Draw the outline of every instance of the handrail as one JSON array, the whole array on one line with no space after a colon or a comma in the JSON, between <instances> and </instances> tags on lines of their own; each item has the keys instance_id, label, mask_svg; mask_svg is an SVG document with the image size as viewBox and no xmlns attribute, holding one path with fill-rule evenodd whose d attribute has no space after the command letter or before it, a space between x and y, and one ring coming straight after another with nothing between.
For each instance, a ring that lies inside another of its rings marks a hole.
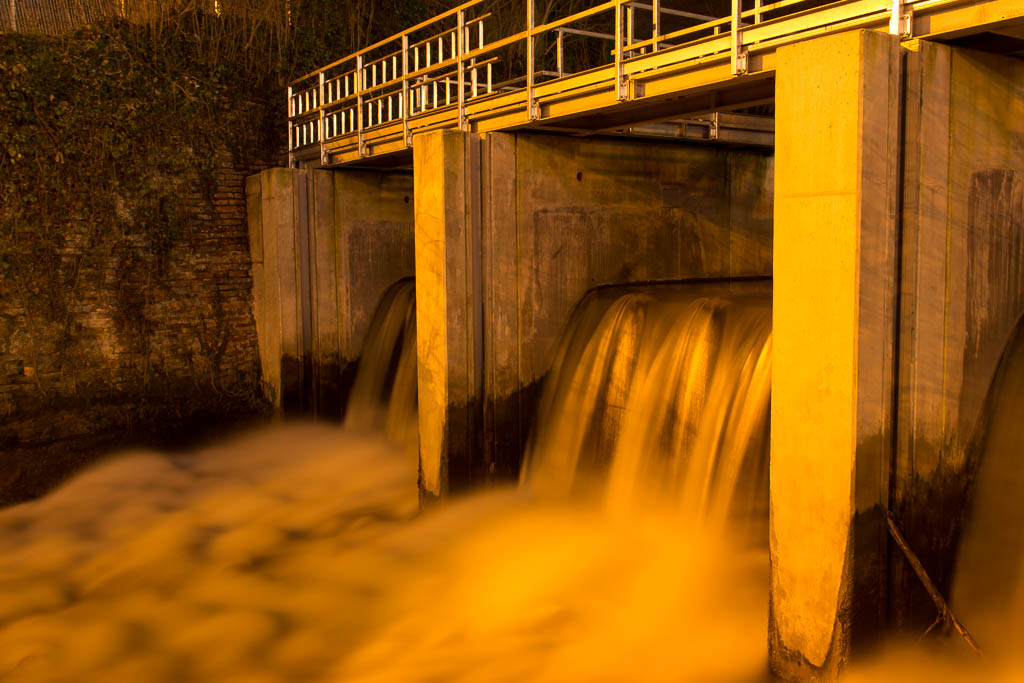
<instances>
[{"instance_id":1,"label":"handrail","mask_svg":"<svg viewBox=\"0 0 1024 683\"><path fill-rule=\"evenodd\" d=\"M366 131L388 124L401 124L402 144L410 147L412 133L432 126L466 128L496 106L503 113L517 101L508 99L509 92L525 92L525 123L541 117L538 96L548 102L586 85L612 92L619 102L639 97L632 85L654 69L687 69L700 63L725 61L734 77L748 73L748 53L762 54L766 49L840 26L874 19L889 11L890 0L841 0L817 7L805 7L811 0L744 0L732 0L728 16L716 17L664 7L661 0L607 0L565 17L535 25L534 0L526 1L526 27L509 35L485 37L485 25L492 11L466 13L495 0L471 0L332 62L293 81L288 88L289 160L293 164L296 150L317 144L325 164L328 159L328 143L338 148L339 139L362 156L368 153ZM565 36L613 41L615 47L603 59L576 65L571 73L566 72ZM961 0L902 0L891 3L892 26L909 26L905 13L919 6L965 2ZM538 62L534 40L554 33L557 69L554 73ZM494 67L505 61L503 52L525 42L525 50L508 64L501 83L494 83ZM651 23L642 41L636 34L635 12L651 13ZM610 11L614 16L614 33L594 29L593 19ZM699 23L664 33L663 15ZM388 44L401 46L371 60L366 57ZM431 35L412 43L413 35L433 27ZM339 73L334 72L345 63L353 66ZM525 74L519 59L525 58Z\"/></svg>"},{"instance_id":2,"label":"handrail","mask_svg":"<svg viewBox=\"0 0 1024 683\"><path fill-rule=\"evenodd\" d=\"M373 44L356 52L350 54L329 64L292 81L292 85L311 77L315 76L320 72L331 68L372 51L388 43L402 38L430 25L456 15L460 12L483 3L488 0L469 0L469 1L438 15Z\"/></svg>"}]
</instances>

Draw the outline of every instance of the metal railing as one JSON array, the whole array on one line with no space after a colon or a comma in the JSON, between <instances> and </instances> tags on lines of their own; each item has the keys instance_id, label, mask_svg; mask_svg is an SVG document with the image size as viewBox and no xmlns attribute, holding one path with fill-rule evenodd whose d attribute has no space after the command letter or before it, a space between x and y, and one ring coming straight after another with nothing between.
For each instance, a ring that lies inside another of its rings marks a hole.
<instances>
[{"instance_id":1,"label":"metal railing","mask_svg":"<svg viewBox=\"0 0 1024 683\"><path fill-rule=\"evenodd\" d=\"M341 140L358 150L359 159L368 155L367 137L382 129L407 148L414 132L440 127L468 128L468 106L478 112L507 105L509 92L525 99L526 121L539 120L538 88L562 81L577 92L589 83L613 81L617 101L632 99L629 77L643 71L727 58L733 76L747 74L749 52L827 31L832 27L883 22L895 33L910 34L909 0L844 0L824 5L821 0L782 0L764 5L761 0L732 0L731 14L718 18L670 6L670 0L609 0L572 15L537 24L533 0L524 0L525 20L523 30L507 35L496 34L487 0L472 0L299 78L288 89L289 160L319 144L321 162L328 163L328 147ZM591 42L587 45L568 51L571 41ZM931 5L960 0L917 0Z\"/></svg>"}]
</instances>

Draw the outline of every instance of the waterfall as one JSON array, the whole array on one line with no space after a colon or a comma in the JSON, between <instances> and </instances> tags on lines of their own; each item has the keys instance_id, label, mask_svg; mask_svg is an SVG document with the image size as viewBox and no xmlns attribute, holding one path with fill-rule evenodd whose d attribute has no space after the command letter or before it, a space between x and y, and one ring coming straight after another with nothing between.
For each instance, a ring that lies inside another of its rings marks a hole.
<instances>
[{"instance_id":1,"label":"waterfall","mask_svg":"<svg viewBox=\"0 0 1024 683\"><path fill-rule=\"evenodd\" d=\"M987 652L1020 657L1019 645L1024 635L1024 489L1024 463L1021 456L1024 443L1024 318L1022 318L1004 353L990 389L985 411L984 428L977 441L979 470L974 483L971 510L961 540L952 592L952 608Z\"/></svg>"},{"instance_id":2,"label":"waterfall","mask_svg":"<svg viewBox=\"0 0 1024 683\"><path fill-rule=\"evenodd\" d=\"M732 519L767 521L768 446L771 369L771 301L766 282L624 288L591 292L574 311L544 385L538 413L538 424L521 477L521 485L542 496L602 496L608 509L619 510L656 504L677 508L682 514L713 524Z\"/></svg>"},{"instance_id":3,"label":"waterfall","mask_svg":"<svg viewBox=\"0 0 1024 683\"><path fill-rule=\"evenodd\" d=\"M345 423L346 427L361 431L377 431L385 433L390 439L414 452L418 443L417 420L417 380L415 282L412 278L399 281L386 291L374 315L367 333L349 400Z\"/></svg>"}]
</instances>

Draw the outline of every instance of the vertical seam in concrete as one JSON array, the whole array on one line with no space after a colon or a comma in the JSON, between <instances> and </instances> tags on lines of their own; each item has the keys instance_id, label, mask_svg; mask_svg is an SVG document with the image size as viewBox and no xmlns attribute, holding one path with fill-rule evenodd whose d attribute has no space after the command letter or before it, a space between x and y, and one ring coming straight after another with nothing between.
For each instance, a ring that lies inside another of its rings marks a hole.
<instances>
[{"instance_id":1,"label":"vertical seam in concrete","mask_svg":"<svg viewBox=\"0 0 1024 683\"><path fill-rule=\"evenodd\" d=\"M907 111L907 55L900 47L897 55L899 74L899 83L897 92L898 122L896 145L896 204L894 216L895 224L895 259L893 329L892 336L894 345L892 374L893 380L891 414L891 437L886 509L891 512L895 498L895 486L898 463L899 435L900 362L902 325L903 261L904 224L903 215L904 193L904 178L906 165Z\"/></svg>"},{"instance_id":2,"label":"vertical seam in concrete","mask_svg":"<svg viewBox=\"0 0 1024 683\"><path fill-rule=\"evenodd\" d=\"M516 360L515 374L517 390L516 394L516 414L517 442L519 453L521 472L529 435L524 435L522 356L522 351L521 286L520 281L521 247L520 234L521 228L518 153L519 136L513 133L511 146L512 154L513 193L514 211L513 217L514 241L514 288L515 341L516 347L514 356Z\"/></svg>"},{"instance_id":3,"label":"vertical seam in concrete","mask_svg":"<svg viewBox=\"0 0 1024 683\"><path fill-rule=\"evenodd\" d=\"M954 60L951 50L946 55L947 64L943 75L949 83L946 90L944 112L947 123L946 144L946 157L947 161L945 190L946 210L945 239L946 244L943 311L942 376L941 394L942 398L941 431L943 443L950 432L949 418L949 405L947 385L948 374L946 370L949 356L950 322L950 294L952 259L951 260L953 219L952 185L949 181L952 176L953 164L952 154L953 148L952 133L954 127L948 123L952 119L953 113L952 89Z\"/></svg>"},{"instance_id":4,"label":"vertical seam in concrete","mask_svg":"<svg viewBox=\"0 0 1024 683\"><path fill-rule=\"evenodd\" d=\"M868 36L867 32L861 31L857 43L857 84L856 131L860 139L857 146L856 177L855 191L857 198L855 212L855 224L852 317L852 383L853 389L851 393L852 405L851 413L854 427L851 431L851 453L857 453L860 390L859 383L860 361L860 333L859 329L861 285L861 248L863 217L863 197L865 165L864 160L865 146L864 142L865 100L865 67ZM856 459L854 458L850 475L850 501L856 501ZM853 526L851 521L850 532L852 538Z\"/></svg>"}]
</instances>

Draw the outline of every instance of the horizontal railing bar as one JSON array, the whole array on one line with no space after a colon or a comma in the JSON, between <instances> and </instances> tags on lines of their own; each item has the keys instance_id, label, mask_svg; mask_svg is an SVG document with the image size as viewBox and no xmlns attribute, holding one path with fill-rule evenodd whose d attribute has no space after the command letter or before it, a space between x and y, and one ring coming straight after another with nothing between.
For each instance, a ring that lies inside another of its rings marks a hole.
<instances>
[{"instance_id":1,"label":"horizontal railing bar","mask_svg":"<svg viewBox=\"0 0 1024 683\"><path fill-rule=\"evenodd\" d=\"M553 30L582 20L606 11L613 11L616 6L615 0L611 0L561 19L555 20L543 25L536 26L533 30L532 36L537 36Z\"/></svg>"},{"instance_id":2,"label":"horizontal railing bar","mask_svg":"<svg viewBox=\"0 0 1024 683\"><path fill-rule=\"evenodd\" d=\"M404 36L409 35L430 25L458 15L459 12L484 3L487 0L470 0L434 17L424 21L399 33L393 35L358 51L350 54L292 81L293 85L308 78L316 76L322 71L326 70L350 60L366 54L392 41L399 40Z\"/></svg>"},{"instance_id":3,"label":"horizontal railing bar","mask_svg":"<svg viewBox=\"0 0 1024 683\"><path fill-rule=\"evenodd\" d=\"M870 15L877 12L889 11L890 3L885 0L852 0L854 1L838 2L816 8L810 8L802 11L765 21L744 31L745 36L749 36L751 42L759 42L773 40L789 35L795 35L825 27L837 21L846 21ZM802 20L813 14L821 15L822 21L810 26ZM798 24L793 28L784 28L787 23Z\"/></svg>"},{"instance_id":4,"label":"horizontal railing bar","mask_svg":"<svg viewBox=\"0 0 1024 683\"><path fill-rule=\"evenodd\" d=\"M560 33L585 36L595 38L613 40L614 42L615 37L614 35L578 29L566 28L557 28L556 32Z\"/></svg>"},{"instance_id":5,"label":"horizontal railing bar","mask_svg":"<svg viewBox=\"0 0 1024 683\"><path fill-rule=\"evenodd\" d=\"M410 49L416 48L435 41L441 37L447 36L458 31L458 26L452 28L433 35L417 42L409 45ZM467 27L477 24L492 16L492 13L489 12L471 20L466 20L465 25Z\"/></svg>"},{"instance_id":6,"label":"horizontal railing bar","mask_svg":"<svg viewBox=\"0 0 1024 683\"><path fill-rule=\"evenodd\" d=\"M649 39L627 45L623 47L623 52L632 52L654 44L668 41L694 34L706 30L711 30L716 27L731 24L731 17L725 17L714 21L682 29Z\"/></svg>"},{"instance_id":7,"label":"horizontal railing bar","mask_svg":"<svg viewBox=\"0 0 1024 683\"><path fill-rule=\"evenodd\" d=\"M687 18L703 21L712 21L718 19L717 17L668 8L664 7L660 7L660 13L662 14ZM653 5L639 2L627 2L622 6L631 7L653 12ZM799 0L805 2L811 0Z\"/></svg>"}]
</instances>

